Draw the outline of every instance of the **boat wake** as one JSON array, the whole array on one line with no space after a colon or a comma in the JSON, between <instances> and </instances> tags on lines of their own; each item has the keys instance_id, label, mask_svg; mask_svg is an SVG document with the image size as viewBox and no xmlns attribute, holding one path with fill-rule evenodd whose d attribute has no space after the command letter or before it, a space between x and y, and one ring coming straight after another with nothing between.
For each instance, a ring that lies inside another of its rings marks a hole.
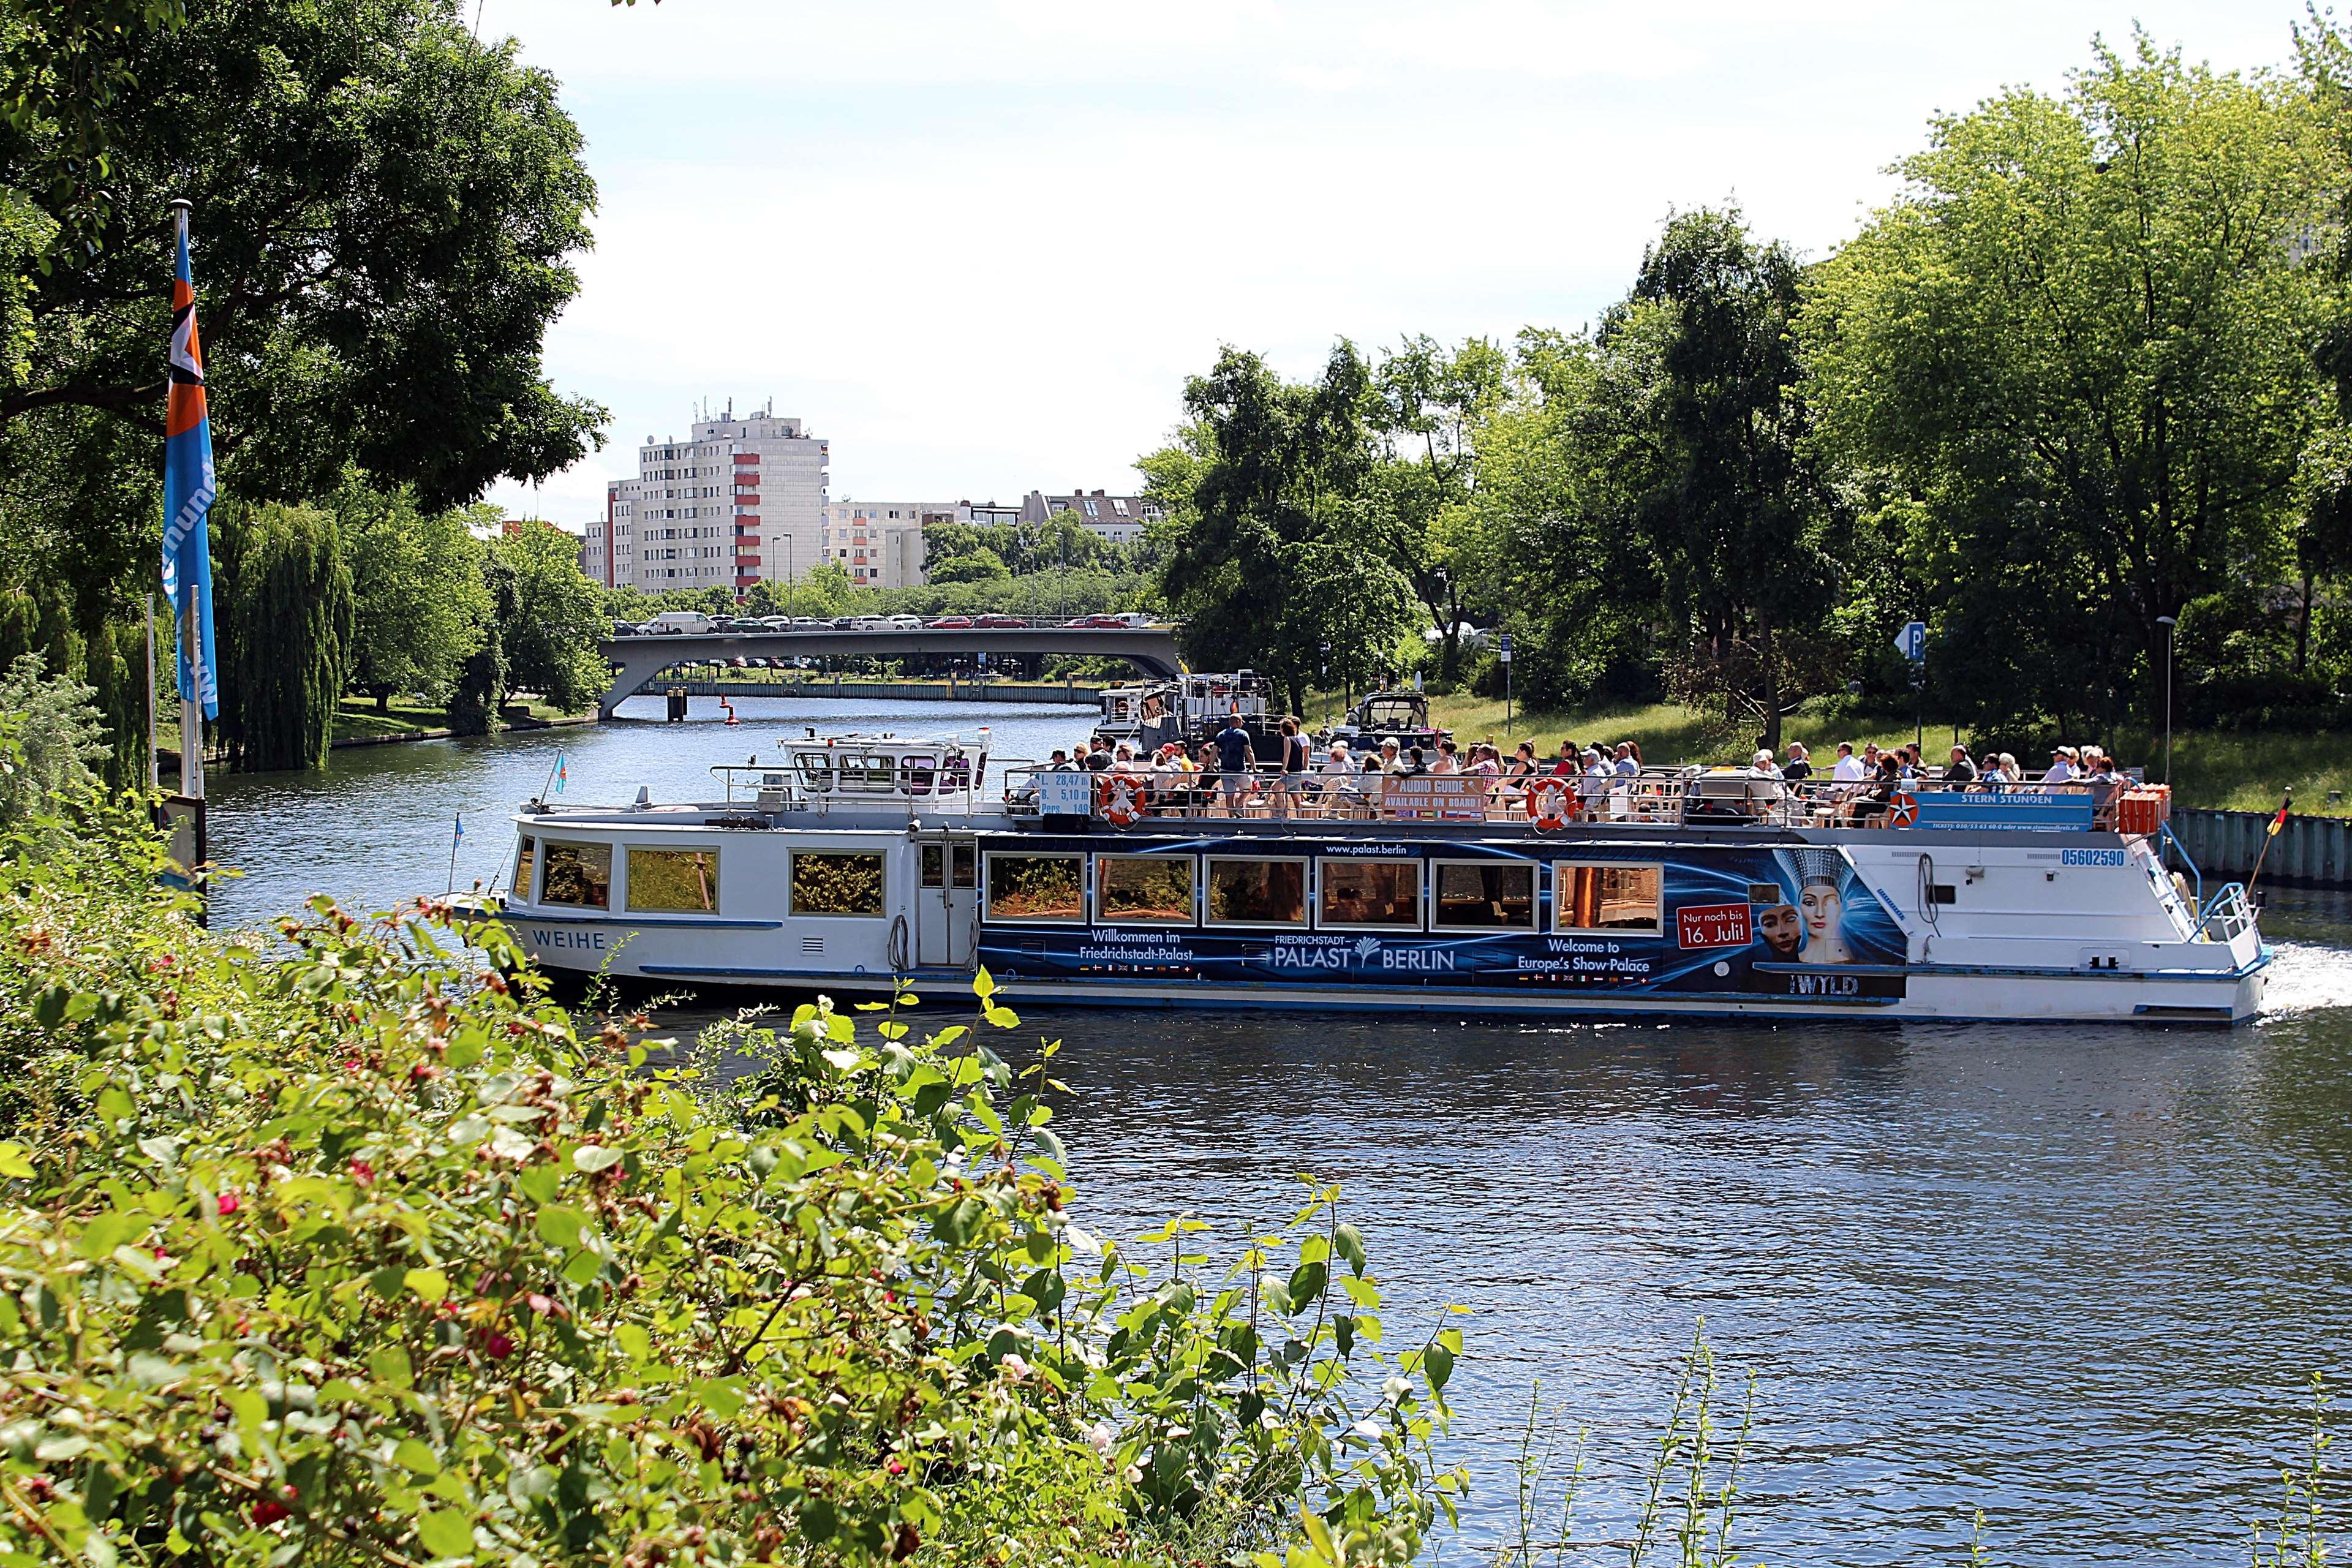
<instances>
[{"instance_id":1,"label":"boat wake","mask_svg":"<svg viewBox=\"0 0 2352 1568\"><path fill-rule=\"evenodd\" d=\"M2352 950L2297 942L2275 942L2261 1016L2275 1018L2335 1008L2352 1007Z\"/></svg>"}]
</instances>

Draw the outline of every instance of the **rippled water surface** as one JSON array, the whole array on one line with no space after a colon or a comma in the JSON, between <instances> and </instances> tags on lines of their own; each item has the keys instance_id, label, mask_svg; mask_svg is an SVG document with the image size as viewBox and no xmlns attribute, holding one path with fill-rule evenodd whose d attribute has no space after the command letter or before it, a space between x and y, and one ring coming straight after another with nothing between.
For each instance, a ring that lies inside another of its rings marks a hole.
<instances>
[{"instance_id":1,"label":"rippled water surface","mask_svg":"<svg viewBox=\"0 0 2352 1568\"><path fill-rule=\"evenodd\" d=\"M1477 1475L1466 1534L1441 1561L1477 1562L1510 1502L1505 1463L1536 1383L1561 1425L1591 1429L1579 1538L1622 1536L1643 1444L1654 1440L1681 1355L1701 1317L1728 1384L1755 1376L1757 1414L1739 1529L1744 1561L1848 1564L1964 1561L1968 1515L1981 1507L1990 1557L2001 1563L2243 1563L2249 1525L2278 1506L2277 1468L2295 1458L2311 1373L2346 1373L2352 1342L2352 900L2278 891L2263 918L2278 952L2268 1016L2238 1031L1972 1026L1433 1023L1413 1017L1033 1014L1023 1033L1064 1038L1060 1074L1082 1092L1060 1117L1093 1225L1120 1234L1190 1210L1224 1241L1291 1208L1302 1170L1340 1180L1388 1289L1391 1339L1417 1334L1448 1301L1471 1308L1454 1438ZM698 795L708 765L772 745L789 721L919 732L992 725L998 755L1037 755L1086 731L1080 713L776 701L742 702L747 728L646 723L342 752L326 776L226 779L216 787L215 853L250 872L218 905L228 922L278 913L315 890L373 908L446 879L453 815L467 814L457 885L493 876L511 837L503 816L566 753L567 800Z\"/></svg>"}]
</instances>

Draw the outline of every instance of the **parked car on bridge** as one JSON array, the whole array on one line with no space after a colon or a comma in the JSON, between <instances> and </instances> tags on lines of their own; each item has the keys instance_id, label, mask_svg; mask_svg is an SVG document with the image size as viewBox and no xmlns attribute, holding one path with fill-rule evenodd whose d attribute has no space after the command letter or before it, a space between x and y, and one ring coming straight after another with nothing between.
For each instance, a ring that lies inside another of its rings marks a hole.
<instances>
[{"instance_id":1,"label":"parked car on bridge","mask_svg":"<svg viewBox=\"0 0 2352 1568\"><path fill-rule=\"evenodd\" d=\"M714 629L711 618L701 612L672 610L657 614L644 628L646 632L657 635L708 635Z\"/></svg>"},{"instance_id":2,"label":"parked car on bridge","mask_svg":"<svg viewBox=\"0 0 2352 1568\"><path fill-rule=\"evenodd\" d=\"M795 631L821 631L830 629L836 626L837 622L808 616L796 616L790 619L789 629Z\"/></svg>"},{"instance_id":3,"label":"parked car on bridge","mask_svg":"<svg viewBox=\"0 0 2352 1568\"><path fill-rule=\"evenodd\" d=\"M950 615L930 621L928 625L930 629L971 629L975 623L971 617L961 615Z\"/></svg>"},{"instance_id":4,"label":"parked car on bridge","mask_svg":"<svg viewBox=\"0 0 2352 1568\"><path fill-rule=\"evenodd\" d=\"M1094 629L1128 629L1128 624L1118 616L1105 613L1097 613L1075 619L1067 623L1069 626Z\"/></svg>"},{"instance_id":5,"label":"parked car on bridge","mask_svg":"<svg viewBox=\"0 0 2352 1568\"><path fill-rule=\"evenodd\" d=\"M887 628L896 630L913 630L923 629L923 624L919 617L910 615L896 615L887 617Z\"/></svg>"},{"instance_id":6,"label":"parked car on bridge","mask_svg":"<svg viewBox=\"0 0 2352 1568\"><path fill-rule=\"evenodd\" d=\"M611 635L615 637L632 637L640 635L638 626L634 624L623 621L614 623Z\"/></svg>"},{"instance_id":7,"label":"parked car on bridge","mask_svg":"<svg viewBox=\"0 0 2352 1568\"><path fill-rule=\"evenodd\" d=\"M974 626L981 629L1026 629L1028 624L1023 617L1001 613L989 613L979 616L970 623Z\"/></svg>"}]
</instances>

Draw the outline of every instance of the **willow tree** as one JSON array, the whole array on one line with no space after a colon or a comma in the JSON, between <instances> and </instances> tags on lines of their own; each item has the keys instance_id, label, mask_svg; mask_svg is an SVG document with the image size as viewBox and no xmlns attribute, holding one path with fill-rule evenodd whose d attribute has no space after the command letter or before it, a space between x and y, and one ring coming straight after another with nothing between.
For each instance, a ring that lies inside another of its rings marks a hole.
<instances>
[{"instance_id":1,"label":"willow tree","mask_svg":"<svg viewBox=\"0 0 2352 1568\"><path fill-rule=\"evenodd\" d=\"M233 763L243 771L272 771L324 767L335 713L345 686L355 623L352 585L332 514L319 509L265 503L215 508L215 608L221 695L220 734Z\"/></svg>"}]
</instances>

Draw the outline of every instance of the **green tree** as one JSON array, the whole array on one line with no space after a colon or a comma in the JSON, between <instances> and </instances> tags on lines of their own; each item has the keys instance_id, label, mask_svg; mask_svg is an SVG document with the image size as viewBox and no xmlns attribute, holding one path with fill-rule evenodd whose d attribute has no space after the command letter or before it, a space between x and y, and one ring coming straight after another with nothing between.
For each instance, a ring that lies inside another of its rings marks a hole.
<instances>
[{"instance_id":1,"label":"green tree","mask_svg":"<svg viewBox=\"0 0 2352 1568\"><path fill-rule=\"evenodd\" d=\"M1009 580L1013 574L1003 559L992 550L983 545L925 566L925 574L929 583L949 584Z\"/></svg>"},{"instance_id":2,"label":"green tree","mask_svg":"<svg viewBox=\"0 0 2352 1568\"><path fill-rule=\"evenodd\" d=\"M1334 667L1370 672L1390 659L1407 624L1410 592L1401 574L1361 542L1360 528L1367 481L1377 457L1367 416L1374 405L1370 372L1352 344L1336 345L1318 381L1285 384L1258 355L1227 347L1208 374L1187 382L1186 410L1195 444L1185 458L1153 453L1139 461L1148 475L1182 474L1191 486L1173 509L1160 589L1186 619L1187 652L1202 668L1255 668L1276 679L1299 711L1310 683Z\"/></svg>"},{"instance_id":3,"label":"green tree","mask_svg":"<svg viewBox=\"0 0 2352 1568\"><path fill-rule=\"evenodd\" d=\"M0 831L23 828L33 816L89 791L98 781L95 771L108 752L104 726L92 702L94 689L67 675L47 673L41 654L30 651L14 659L0 676Z\"/></svg>"},{"instance_id":4,"label":"green tree","mask_svg":"<svg viewBox=\"0 0 2352 1568\"><path fill-rule=\"evenodd\" d=\"M1819 272L1804 323L1823 431L1851 472L1913 509L1912 544L1930 588L1937 689L1955 709L1987 721L2108 725L2160 700L2164 617L2233 582L2278 583L2290 574L2297 465L2315 409L2315 349L2329 277L2302 257L2325 218L2331 179L2306 94L2293 83L2190 67L2138 36L2129 55L2101 47L2062 100L2020 89L1934 122L1927 149L1904 162L1905 192Z\"/></svg>"},{"instance_id":5,"label":"green tree","mask_svg":"<svg viewBox=\"0 0 2352 1568\"><path fill-rule=\"evenodd\" d=\"M269 503L217 503L213 510L215 565L216 656L219 661L220 731L233 763L243 772L323 768L328 756L335 711L347 685L349 652L353 632L352 586L333 515L324 510Z\"/></svg>"},{"instance_id":6,"label":"green tree","mask_svg":"<svg viewBox=\"0 0 2352 1568\"><path fill-rule=\"evenodd\" d=\"M161 349L169 321L164 203L177 195L193 200L201 332L207 350L214 437L226 493L286 500L330 494L352 461L386 484L414 483L427 510L474 499L494 479L552 474L585 452L603 410L552 391L540 367L541 337L578 287L569 257L585 247L593 188L580 160L581 139L546 73L520 67L512 43L477 43L453 0L198 0L178 28L131 27L108 38L109 70L137 85L107 110L102 242L68 256L16 252L10 288L29 289L37 329L24 375L0 394L0 427L86 412L153 437L162 418ZM0 128L0 170L55 169L75 130L20 91L22 113ZM12 5L9 66L19 84L82 8ZM83 226L89 190L69 178L18 191L51 226Z\"/></svg>"},{"instance_id":7,"label":"green tree","mask_svg":"<svg viewBox=\"0 0 2352 1568\"><path fill-rule=\"evenodd\" d=\"M498 621L509 689L536 692L564 712L577 712L592 705L607 686L611 670L596 644L609 631L601 589L579 571L579 539L550 524L526 522L492 542L491 552L511 579L510 595L500 600ZM732 595L724 595L719 605L725 613L734 613Z\"/></svg>"},{"instance_id":8,"label":"green tree","mask_svg":"<svg viewBox=\"0 0 2352 1568\"><path fill-rule=\"evenodd\" d=\"M373 697L381 712L395 693L415 692L439 702L483 637L491 609L482 574L483 542L474 536L463 508L428 514L417 509L412 489L381 490L355 474L337 494L334 505L353 584L354 627L352 663L352 687Z\"/></svg>"},{"instance_id":9,"label":"green tree","mask_svg":"<svg viewBox=\"0 0 2352 1568\"><path fill-rule=\"evenodd\" d=\"M1810 418L1797 394L1802 372L1791 327L1800 305L1801 268L1786 247L1755 243L1738 212L1701 209L1675 216L1652 247L1614 326L1654 311L1659 336L1656 394L1648 410L1659 460L1654 480L1637 503L1643 537L1658 560L1667 611L1690 635L1675 668L1685 696L1720 697L1731 715L1755 720L1768 746L1778 750L1781 718L1828 686L1837 668L1822 636L1833 583L1824 542L1830 521L1827 487L1805 455Z\"/></svg>"},{"instance_id":10,"label":"green tree","mask_svg":"<svg viewBox=\"0 0 2352 1568\"><path fill-rule=\"evenodd\" d=\"M1475 433L1503 396L1509 356L1489 341L1474 337L1451 353L1424 334L1384 354L1375 376L1379 428L1389 451L1370 477L1361 526L1366 537L1409 584L1440 634L1440 675L1450 683L1459 673L1459 628L1468 612L1465 601L1473 527L1469 508L1476 473Z\"/></svg>"}]
</instances>

